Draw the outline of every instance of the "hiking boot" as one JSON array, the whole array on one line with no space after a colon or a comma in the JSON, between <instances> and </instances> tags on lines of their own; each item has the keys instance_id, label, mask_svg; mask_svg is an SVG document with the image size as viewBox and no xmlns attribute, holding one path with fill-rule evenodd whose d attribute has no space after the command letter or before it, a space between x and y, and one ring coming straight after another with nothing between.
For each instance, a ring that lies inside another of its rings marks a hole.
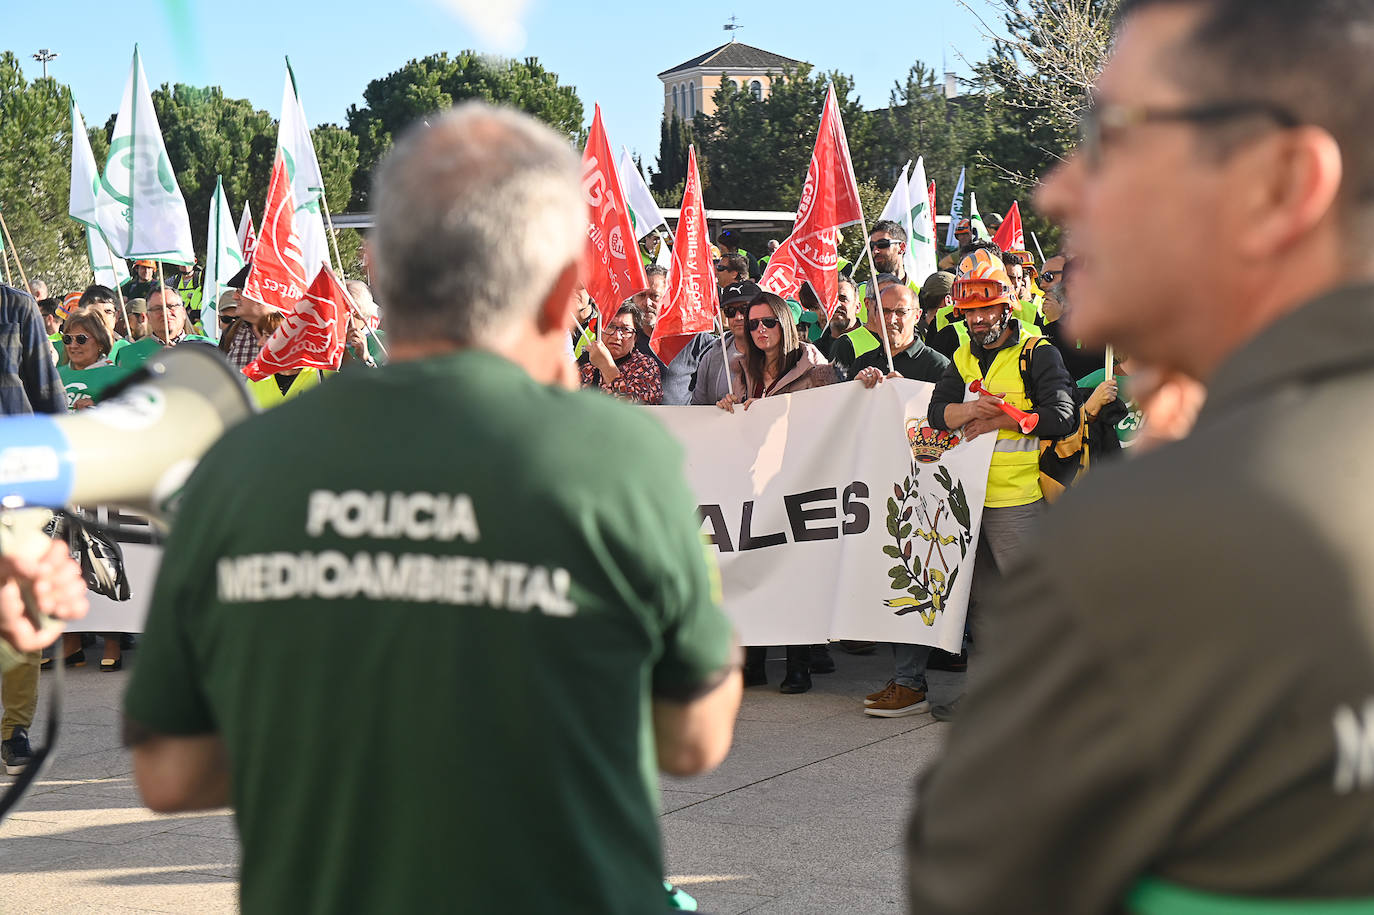
<instances>
[{"instance_id":1,"label":"hiking boot","mask_svg":"<svg viewBox=\"0 0 1374 915\"><path fill-rule=\"evenodd\" d=\"M23 772L32 759L32 754L27 733L27 728L20 726L15 726L10 738L0 743L0 758L3 762L7 775L17 775Z\"/></svg>"},{"instance_id":2,"label":"hiking boot","mask_svg":"<svg viewBox=\"0 0 1374 915\"><path fill-rule=\"evenodd\" d=\"M875 702L885 697L895 685L895 680L890 679L884 686L877 691L867 695L864 700L865 707L871 705Z\"/></svg>"},{"instance_id":3,"label":"hiking boot","mask_svg":"<svg viewBox=\"0 0 1374 915\"><path fill-rule=\"evenodd\" d=\"M931 711L932 718L939 721L952 721L957 715L957 708L963 697L961 696L945 704L934 706Z\"/></svg>"},{"instance_id":4,"label":"hiking boot","mask_svg":"<svg viewBox=\"0 0 1374 915\"><path fill-rule=\"evenodd\" d=\"M823 674L835 672L836 666L828 647L824 645L813 645L809 671L813 674Z\"/></svg>"},{"instance_id":5,"label":"hiking boot","mask_svg":"<svg viewBox=\"0 0 1374 915\"><path fill-rule=\"evenodd\" d=\"M894 683L885 695L865 707L865 714L870 716L894 718L924 713L931 708L924 691L914 689Z\"/></svg>"}]
</instances>

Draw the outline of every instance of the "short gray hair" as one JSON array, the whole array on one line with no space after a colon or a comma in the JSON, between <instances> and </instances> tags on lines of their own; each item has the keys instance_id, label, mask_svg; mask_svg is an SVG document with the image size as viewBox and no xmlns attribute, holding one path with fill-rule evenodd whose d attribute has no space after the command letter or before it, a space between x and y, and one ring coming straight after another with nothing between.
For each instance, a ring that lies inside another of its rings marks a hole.
<instances>
[{"instance_id":1,"label":"short gray hair","mask_svg":"<svg viewBox=\"0 0 1374 915\"><path fill-rule=\"evenodd\" d=\"M580 188L578 160L565 139L527 115L470 101L407 131L379 168L375 190L374 277L381 300L387 303L387 328L394 338L408 340L447 340L467 345L478 342L509 320L533 315L563 270L577 262L586 244L587 208Z\"/></svg>"}]
</instances>

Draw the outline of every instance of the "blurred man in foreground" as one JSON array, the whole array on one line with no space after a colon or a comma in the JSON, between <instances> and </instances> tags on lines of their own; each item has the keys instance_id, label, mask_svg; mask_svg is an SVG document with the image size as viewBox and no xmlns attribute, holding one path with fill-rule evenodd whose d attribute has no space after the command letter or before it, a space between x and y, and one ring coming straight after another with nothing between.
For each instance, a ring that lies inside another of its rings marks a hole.
<instances>
[{"instance_id":1,"label":"blurred man in foreground","mask_svg":"<svg viewBox=\"0 0 1374 915\"><path fill-rule=\"evenodd\" d=\"M167 812L233 804L243 845L241 899L243 911L651 912L665 908L654 773L696 774L718 764L729 748L741 688L735 647L704 557L680 450L651 416L595 392L576 392L566 349L587 224L578 162L565 141L527 116L472 102L410 131L376 175L372 260L379 297L386 303L390 364L372 371L340 374L326 386L233 428L205 457L188 483L157 586L125 710L139 790L150 807ZM358 415L381 441L406 441L429 459L398 463L391 449L356 449ZM311 471L265 475L248 488L224 485L249 461L271 454L274 462ZM481 647L460 657L443 651L415 654L418 645ZM511 251L510 221L523 227ZM347 449L348 460L319 460Z\"/></svg>"},{"instance_id":2,"label":"blurred man in foreground","mask_svg":"<svg viewBox=\"0 0 1374 915\"><path fill-rule=\"evenodd\" d=\"M1124 0L1113 55L1100 78L1080 149L1046 181L1037 204L1068 229L1073 256L1071 329L1091 345L1115 342L1138 359L1206 382L1209 397L1189 437L1137 459L1101 468L1051 512L989 611L981 665L941 761L922 781L908 844L912 911L924 913L1374 911L1374 551L1367 531L1374 512L1374 428L1351 415L1374 398L1374 155L1366 109L1374 102L1374 1L1314 0L1299 11L1279 0ZM1123 268L1155 264L1149 284L1122 282Z\"/></svg>"}]
</instances>

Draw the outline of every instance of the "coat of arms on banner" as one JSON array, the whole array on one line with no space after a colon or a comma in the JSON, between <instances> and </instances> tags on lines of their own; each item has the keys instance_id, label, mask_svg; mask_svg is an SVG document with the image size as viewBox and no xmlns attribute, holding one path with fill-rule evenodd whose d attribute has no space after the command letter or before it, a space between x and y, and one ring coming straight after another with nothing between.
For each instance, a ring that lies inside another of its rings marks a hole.
<instances>
[{"instance_id":1,"label":"coat of arms on banner","mask_svg":"<svg viewBox=\"0 0 1374 915\"><path fill-rule=\"evenodd\" d=\"M887 500L887 531L893 542L882 547L885 554L898 562L889 569L890 588L905 595L883 601L897 615L919 613L926 626L933 626L938 614L943 613L972 540L970 509L962 481L955 482L947 468L939 465L945 453L960 443L960 437L952 431L935 430L924 418L907 420L907 435L911 453L910 475L892 487L894 495Z\"/></svg>"}]
</instances>

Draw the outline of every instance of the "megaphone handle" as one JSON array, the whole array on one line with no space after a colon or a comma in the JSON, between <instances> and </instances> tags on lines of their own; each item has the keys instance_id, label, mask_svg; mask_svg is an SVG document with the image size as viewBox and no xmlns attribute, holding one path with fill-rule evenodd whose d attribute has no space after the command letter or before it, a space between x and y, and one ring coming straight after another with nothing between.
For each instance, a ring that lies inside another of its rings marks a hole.
<instances>
[{"instance_id":1,"label":"megaphone handle","mask_svg":"<svg viewBox=\"0 0 1374 915\"><path fill-rule=\"evenodd\" d=\"M29 509L0 510L0 554L34 560L40 559L47 550L51 541L43 532L53 514L45 509ZM40 612L33 596L24 589L26 613L39 631L56 635L64 628L60 622ZM0 671L8 671L25 662L25 656L6 641L0 640Z\"/></svg>"}]
</instances>

